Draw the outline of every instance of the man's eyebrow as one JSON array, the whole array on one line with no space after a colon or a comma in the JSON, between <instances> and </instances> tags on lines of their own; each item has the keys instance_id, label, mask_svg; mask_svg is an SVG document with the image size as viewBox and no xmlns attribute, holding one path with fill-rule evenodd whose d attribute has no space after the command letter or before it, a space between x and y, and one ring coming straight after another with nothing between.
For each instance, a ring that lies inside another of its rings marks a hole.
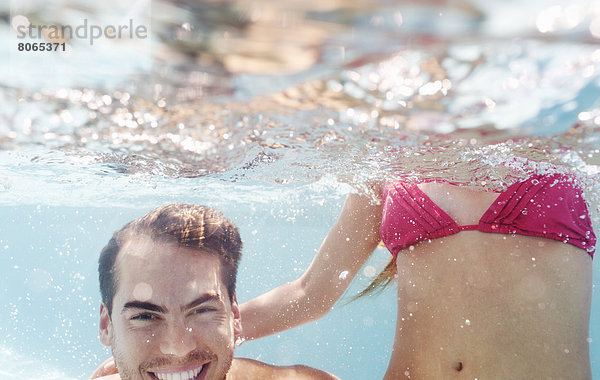
<instances>
[{"instance_id":1,"label":"man's eyebrow","mask_svg":"<svg viewBox=\"0 0 600 380\"><path fill-rule=\"evenodd\" d=\"M222 301L222 297L219 295L215 293L205 293L191 302L182 307L182 310L188 310L207 302L215 301L220 302Z\"/></svg>"},{"instance_id":2,"label":"man's eyebrow","mask_svg":"<svg viewBox=\"0 0 600 380\"><path fill-rule=\"evenodd\" d=\"M149 302L137 301L130 301L132 302L128 302L123 306L122 311L123 312L128 309L140 309L157 312L161 313L165 313L165 309L162 307L155 304Z\"/></svg>"},{"instance_id":3,"label":"man's eyebrow","mask_svg":"<svg viewBox=\"0 0 600 380\"><path fill-rule=\"evenodd\" d=\"M167 313L166 309L158 305L149 302L139 301L126 302L122 309L122 313L123 312L128 309L139 309L151 311L161 313ZM214 301L221 303L222 297L215 293L205 293L191 302L185 305L180 309L184 310L188 310L198 306L204 303Z\"/></svg>"}]
</instances>

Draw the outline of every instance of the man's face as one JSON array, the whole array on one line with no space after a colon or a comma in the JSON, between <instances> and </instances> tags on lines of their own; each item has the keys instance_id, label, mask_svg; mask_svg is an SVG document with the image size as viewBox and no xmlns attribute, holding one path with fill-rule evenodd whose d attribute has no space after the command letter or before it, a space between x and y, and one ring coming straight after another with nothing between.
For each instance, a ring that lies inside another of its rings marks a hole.
<instances>
[{"instance_id":1,"label":"man's face","mask_svg":"<svg viewBox=\"0 0 600 380\"><path fill-rule=\"evenodd\" d=\"M229 298L226 287L221 280L221 263L216 255L171 244L153 242L148 236L137 236L126 242L116 258L117 288L113 301L112 315L108 316L108 309L101 305L100 338L103 344L111 346L121 378L125 380L151 379L156 380L224 380L233 359L235 335L241 332L238 304Z\"/></svg>"}]
</instances>

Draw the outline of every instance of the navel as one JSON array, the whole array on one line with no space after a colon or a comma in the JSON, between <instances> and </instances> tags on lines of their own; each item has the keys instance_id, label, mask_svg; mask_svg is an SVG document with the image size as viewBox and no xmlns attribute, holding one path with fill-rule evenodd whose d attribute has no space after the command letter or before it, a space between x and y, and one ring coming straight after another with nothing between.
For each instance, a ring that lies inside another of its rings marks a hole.
<instances>
[{"instance_id":1,"label":"navel","mask_svg":"<svg viewBox=\"0 0 600 380\"><path fill-rule=\"evenodd\" d=\"M463 367L463 363L462 362L458 362L455 364L455 368L457 372L458 372L462 371Z\"/></svg>"}]
</instances>

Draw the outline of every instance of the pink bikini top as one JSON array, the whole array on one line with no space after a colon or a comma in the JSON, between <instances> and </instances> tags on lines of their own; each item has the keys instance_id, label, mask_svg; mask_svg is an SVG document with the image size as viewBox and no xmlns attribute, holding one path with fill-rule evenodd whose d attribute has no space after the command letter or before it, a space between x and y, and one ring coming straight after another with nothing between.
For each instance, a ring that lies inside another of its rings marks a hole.
<instances>
[{"instance_id":1,"label":"pink bikini top","mask_svg":"<svg viewBox=\"0 0 600 380\"><path fill-rule=\"evenodd\" d=\"M482 216L477 225L468 225L460 226L416 185L400 181L393 181L386 184L383 195L383 213L380 234L384 243L395 258L400 250L426 239L432 239L450 235L467 230L475 230L483 232L524 235L549 238L569 243L585 250L593 257L596 241L587 207L580 188L576 186L572 177L560 174L535 175L523 181L515 183L502 192Z\"/></svg>"}]
</instances>

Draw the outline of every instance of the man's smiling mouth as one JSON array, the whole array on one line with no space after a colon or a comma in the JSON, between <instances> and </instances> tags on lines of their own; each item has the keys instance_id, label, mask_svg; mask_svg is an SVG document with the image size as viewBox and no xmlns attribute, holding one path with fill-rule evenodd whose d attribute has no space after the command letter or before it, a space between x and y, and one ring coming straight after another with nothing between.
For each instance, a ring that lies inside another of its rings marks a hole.
<instances>
[{"instance_id":1,"label":"man's smiling mouth","mask_svg":"<svg viewBox=\"0 0 600 380\"><path fill-rule=\"evenodd\" d=\"M197 368L185 371L179 372L150 372L153 376L159 380L195 380L199 375L203 369L206 365L202 365Z\"/></svg>"}]
</instances>

